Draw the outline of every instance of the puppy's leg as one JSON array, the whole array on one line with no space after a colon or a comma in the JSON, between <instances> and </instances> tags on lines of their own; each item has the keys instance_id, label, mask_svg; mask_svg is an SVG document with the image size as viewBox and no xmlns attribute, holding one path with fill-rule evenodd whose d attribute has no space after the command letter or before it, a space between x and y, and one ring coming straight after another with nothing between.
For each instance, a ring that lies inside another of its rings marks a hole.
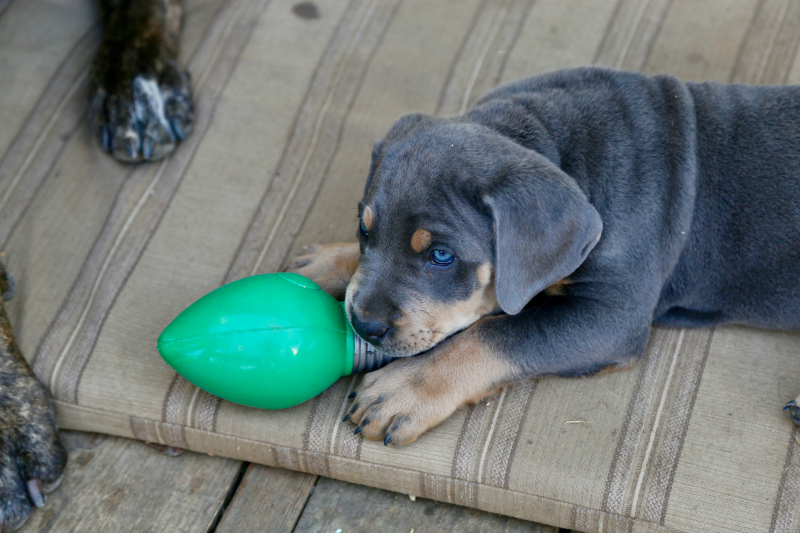
<instances>
[{"instance_id":1,"label":"puppy's leg","mask_svg":"<svg viewBox=\"0 0 800 533\"><path fill-rule=\"evenodd\" d=\"M356 431L371 439L384 439L385 443L406 444L414 441L425 431L441 422L463 404L476 401L505 384L524 379L551 374L571 376L590 374L612 365L623 365L642 352L648 338L650 322L646 308L637 309L621 300L616 305L595 299L556 297L537 309L527 309L519 314L486 317L420 355L398 359L381 369L366 375L346 419L357 425Z\"/></svg>"},{"instance_id":2,"label":"puppy's leg","mask_svg":"<svg viewBox=\"0 0 800 533\"><path fill-rule=\"evenodd\" d=\"M0 301L0 530L12 531L21 525L27 518L34 506L40 507L45 504L43 495L56 487L61 478L66 461L66 453L57 436L55 412L47 392L30 370L17 347L3 303ZM0 291L5 301L13 295L13 281L0 263Z\"/></svg>"},{"instance_id":3,"label":"puppy's leg","mask_svg":"<svg viewBox=\"0 0 800 533\"><path fill-rule=\"evenodd\" d=\"M339 300L344 300L346 288L352 276L359 264L360 251L358 243L337 243L326 245L313 245L306 254L295 258L286 270L310 278L324 290Z\"/></svg>"},{"instance_id":4,"label":"puppy's leg","mask_svg":"<svg viewBox=\"0 0 800 533\"><path fill-rule=\"evenodd\" d=\"M189 74L178 65L177 59L182 12L181 0L101 0L101 12L105 33L92 70L91 110L95 132L103 148L121 161L134 162L158 159L166 155L191 132L193 120L193 108Z\"/></svg>"},{"instance_id":5,"label":"puppy's leg","mask_svg":"<svg viewBox=\"0 0 800 533\"><path fill-rule=\"evenodd\" d=\"M345 420L349 420L358 426L355 431L368 439L383 440L385 444L405 445L414 441L426 430L435 426L448 417L461 405L477 401L494 391L499 385L513 380L520 373L515 365L480 339L473 327L444 341L431 350L420 355L398 359L383 368L367 374L357 392L357 396Z\"/></svg>"}]
</instances>

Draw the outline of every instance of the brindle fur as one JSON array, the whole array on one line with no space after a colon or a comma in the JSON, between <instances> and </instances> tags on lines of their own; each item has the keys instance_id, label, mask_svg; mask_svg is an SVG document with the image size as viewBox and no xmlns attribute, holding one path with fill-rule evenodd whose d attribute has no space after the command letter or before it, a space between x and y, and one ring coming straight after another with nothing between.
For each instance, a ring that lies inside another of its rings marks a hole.
<instances>
[{"instance_id":1,"label":"brindle fur","mask_svg":"<svg viewBox=\"0 0 800 533\"><path fill-rule=\"evenodd\" d=\"M157 159L166 155L191 132L194 115L189 74L179 66L177 60L182 13L181 0L105 0L100 3L104 34L101 46L93 64L92 74L91 105L95 132L103 148L121 161L136 162Z\"/></svg>"},{"instance_id":2,"label":"brindle fur","mask_svg":"<svg viewBox=\"0 0 800 533\"><path fill-rule=\"evenodd\" d=\"M42 492L46 493L55 488L62 475L66 460L66 452L58 439L55 412L47 391L38 381L26 363L16 343L4 304L0 300L0 530L10 531L18 527L25 521L35 505L40 506L44 504ZM0 292L6 301L13 295L12 278L6 274L4 266L0 263Z\"/></svg>"},{"instance_id":3,"label":"brindle fur","mask_svg":"<svg viewBox=\"0 0 800 533\"><path fill-rule=\"evenodd\" d=\"M192 131L193 108L189 75L177 63L182 11L180 0L100 0L100 6L104 35L91 72L91 110L94 130L103 148L119 160L133 162L157 159L167 154ZM28 517L34 506L44 506L44 494L55 488L60 480L66 463L66 452L58 439L55 411L45 388L37 380L20 353L4 305L0 302L0 531L10 531L20 526ZM0 288L6 301L13 294L12 279L0 264Z\"/></svg>"}]
</instances>

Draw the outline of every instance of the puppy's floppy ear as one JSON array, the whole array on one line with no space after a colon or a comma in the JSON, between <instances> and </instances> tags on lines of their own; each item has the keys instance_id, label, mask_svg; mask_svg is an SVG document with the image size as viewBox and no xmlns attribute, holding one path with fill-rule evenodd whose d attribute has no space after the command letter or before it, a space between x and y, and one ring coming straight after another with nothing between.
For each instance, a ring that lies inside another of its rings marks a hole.
<instances>
[{"instance_id":1,"label":"puppy's floppy ear","mask_svg":"<svg viewBox=\"0 0 800 533\"><path fill-rule=\"evenodd\" d=\"M602 224L600 216L573 179L543 157L539 156L524 162L524 167L498 178L483 199L492 211L495 261L495 289L500 307L508 314L517 314L537 294L575 271L600 239Z\"/></svg>"}]
</instances>

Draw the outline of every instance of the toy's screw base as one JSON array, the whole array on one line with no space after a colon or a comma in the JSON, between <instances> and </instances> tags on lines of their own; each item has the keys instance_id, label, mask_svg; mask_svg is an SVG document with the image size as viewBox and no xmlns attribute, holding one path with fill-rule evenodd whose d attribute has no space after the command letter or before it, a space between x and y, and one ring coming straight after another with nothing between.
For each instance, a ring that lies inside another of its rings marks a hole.
<instances>
[{"instance_id":1,"label":"toy's screw base","mask_svg":"<svg viewBox=\"0 0 800 533\"><path fill-rule=\"evenodd\" d=\"M386 355L380 352L376 351L374 347L362 339L358 335L354 335L354 350L353 373L369 372L375 370L384 366L397 358Z\"/></svg>"}]
</instances>

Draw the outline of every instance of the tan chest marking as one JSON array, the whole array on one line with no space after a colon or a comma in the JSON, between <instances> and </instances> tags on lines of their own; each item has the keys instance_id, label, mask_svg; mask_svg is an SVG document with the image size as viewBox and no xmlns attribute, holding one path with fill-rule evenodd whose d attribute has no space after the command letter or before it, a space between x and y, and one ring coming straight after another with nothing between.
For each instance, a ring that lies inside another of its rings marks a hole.
<instances>
[{"instance_id":1,"label":"tan chest marking","mask_svg":"<svg viewBox=\"0 0 800 533\"><path fill-rule=\"evenodd\" d=\"M544 291L547 296L561 296L565 294L565 287L571 284L573 282L568 278L563 278L563 279L548 287Z\"/></svg>"}]
</instances>

